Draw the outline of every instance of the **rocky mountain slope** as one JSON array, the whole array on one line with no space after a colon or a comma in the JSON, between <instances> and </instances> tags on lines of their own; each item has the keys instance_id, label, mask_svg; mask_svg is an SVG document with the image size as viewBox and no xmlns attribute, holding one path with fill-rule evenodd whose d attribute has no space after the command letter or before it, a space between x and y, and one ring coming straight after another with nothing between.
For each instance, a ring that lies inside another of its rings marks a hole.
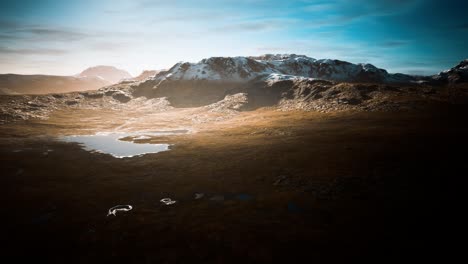
<instances>
[{"instance_id":1,"label":"rocky mountain slope","mask_svg":"<svg viewBox=\"0 0 468 264\"><path fill-rule=\"evenodd\" d=\"M468 82L468 59L462 60L459 64L452 68L441 72L439 74L432 76L432 80L433 79L440 82L451 83L461 83Z\"/></svg>"},{"instance_id":2,"label":"rocky mountain slope","mask_svg":"<svg viewBox=\"0 0 468 264\"><path fill-rule=\"evenodd\" d=\"M315 87L312 97L301 95L302 100L310 101L322 98L334 98L342 100L339 104L358 105L370 98L367 92L358 91L348 92L362 84L375 84L369 88L365 88L366 91L371 90L378 98L390 90L399 91L401 87L412 87L421 93L431 93L433 88L427 86L441 86L449 79L463 81L466 70L466 61L452 69L433 77L418 77L401 74L391 74L370 64L353 64L348 62L336 60L318 60L302 55L293 55L264 55L256 57L215 57L204 59L197 63L179 62L169 70L160 72L153 78L134 86L133 91L133 97L145 96L149 98L155 98L166 97L175 107L190 107L206 105L220 101L228 95L239 93L245 93L249 99L249 107L269 106L277 104L284 99L295 100L300 98L292 98L291 95L296 95L296 89L311 89L303 87ZM328 88L335 87L340 83L347 83L347 85L332 89L329 96L324 91L324 82ZM342 92L348 95L343 98L336 96ZM316 85L321 84L321 88Z\"/></svg>"},{"instance_id":3,"label":"rocky mountain slope","mask_svg":"<svg viewBox=\"0 0 468 264\"><path fill-rule=\"evenodd\" d=\"M309 77L336 81L357 82L379 82L392 83L409 82L415 79L414 77L402 74L389 74L386 70L378 68L370 64L355 64L344 61L337 60L323 59L319 60L302 55L289 54L283 55L273 55L269 54L256 57L215 57L204 59L197 63L182 62L178 63L168 70L158 74L155 79L160 80L166 79L171 80L202 80L236 82L246 82L256 79L266 79L271 74Z\"/></svg>"},{"instance_id":4,"label":"rocky mountain slope","mask_svg":"<svg viewBox=\"0 0 468 264\"><path fill-rule=\"evenodd\" d=\"M167 71L158 73L155 77L144 80L129 80L93 91L39 96L0 96L0 122L8 122L21 119L38 118L46 118L51 110L63 108L84 108L103 109L121 107L135 109L145 104L153 105L156 109L181 108L194 108L206 111L232 114L241 111L248 111L263 107L271 107L281 110L301 110L327 112L352 110L363 111L396 111L404 109L416 109L429 103L468 104L467 59L451 69L430 77L423 77L420 81L400 82L362 81L349 82L323 79L297 75L306 72L303 65L316 65L317 61L303 56L275 57L255 58L238 57L234 58L210 58L196 64L179 63ZM367 69L378 76L395 77L395 75L386 75L385 71L366 65L341 64L336 62L327 62L323 69L334 69L329 71L324 70L322 76L334 76L340 72L347 72L348 76L359 76L348 73L359 72L356 68ZM206 74L205 78L199 77Z\"/></svg>"},{"instance_id":5,"label":"rocky mountain slope","mask_svg":"<svg viewBox=\"0 0 468 264\"><path fill-rule=\"evenodd\" d=\"M123 80L132 78L132 77L128 72L124 70L118 69L112 66L104 66L100 66L90 67L79 74L76 76L81 77L93 77L100 78L110 83L110 84L114 84L119 82Z\"/></svg>"},{"instance_id":6,"label":"rocky mountain slope","mask_svg":"<svg viewBox=\"0 0 468 264\"><path fill-rule=\"evenodd\" d=\"M155 77L160 71L158 70L144 70L141 74L136 77L135 77L131 80L138 81L143 81L147 79Z\"/></svg>"}]
</instances>

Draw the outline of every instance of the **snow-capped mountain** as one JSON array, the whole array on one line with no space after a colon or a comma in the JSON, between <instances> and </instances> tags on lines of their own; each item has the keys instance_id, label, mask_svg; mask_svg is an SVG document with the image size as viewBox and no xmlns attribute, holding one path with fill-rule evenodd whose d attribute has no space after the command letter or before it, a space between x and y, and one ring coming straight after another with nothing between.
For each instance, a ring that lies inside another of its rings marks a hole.
<instances>
[{"instance_id":1,"label":"snow-capped mountain","mask_svg":"<svg viewBox=\"0 0 468 264\"><path fill-rule=\"evenodd\" d=\"M302 55L288 54L267 54L262 56L252 57L215 57L204 59L197 63L182 62L178 63L168 70L160 73L154 79L161 80L165 79L174 80L203 80L239 82L245 82L257 79L272 79L271 74L274 74L277 79L279 75L299 76L311 78L316 78L329 80L355 82L410 82L414 77L402 74L389 74L386 70L378 68L371 64L355 64L344 61L337 60L323 59L319 60ZM282 79L287 78L283 76Z\"/></svg>"},{"instance_id":2,"label":"snow-capped mountain","mask_svg":"<svg viewBox=\"0 0 468 264\"><path fill-rule=\"evenodd\" d=\"M468 82L468 59L462 60L459 64L452 68L441 72L436 75L432 76L432 79L436 80L436 81L453 83Z\"/></svg>"},{"instance_id":3,"label":"snow-capped mountain","mask_svg":"<svg viewBox=\"0 0 468 264\"><path fill-rule=\"evenodd\" d=\"M261 76L277 72L278 71L266 63L246 57L212 57L207 59L204 59L197 63L182 62L178 63L168 70L157 75L155 79L162 79L167 78L173 80L212 80L240 82L248 81Z\"/></svg>"},{"instance_id":4,"label":"snow-capped mountain","mask_svg":"<svg viewBox=\"0 0 468 264\"><path fill-rule=\"evenodd\" d=\"M128 72L124 70L118 69L112 66L94 66L96 67L92 67L88 68L76 76L79 77L96 77L104 80L110 83L110 84L114 84L119 82L123 80L132 78L132 77Z\"/></svg>"},{"instance_id":5,"label":"snow-capped mountain","mask_svg":"<svg viewBox=\"0 0 468 264\"><path fill-rule=\"evenodd\" d=\"M353 94L348 98L337 98L351 103L361 101L367 98L360 89L367 91L385 90L386 84L390 86L408 86L421 85L421 91L426 91L428 85L446 85L446 81L437 81L430 76L413 76L402 74L391 74L370 64L355 64L343 61L326 59L318 60L302 55L267 55L256 57L215 57L204 59L197 63L182 62L178 63L168 70L158 73L154 78L146 80L132 86L132 96L136 97L159 98L165 97L174 107L190 107L206 105L220 101L227 95L242 93L247 94L250 100L256 105L273 105L285 98L300 98L295 95L309 89L315 98L321 97L332 98L333 93ZM440 74L440 78L464 80L467 69L467 61L465 60L454 68ZM338 88L330 90L328 94L320 94L324 91L321 85L326 82L330 87L341 84ZM354 87L354 92L346 91L347 87ZM375 85L371 86L358 86L360 85Z\"/></svg>"}]
</instances>

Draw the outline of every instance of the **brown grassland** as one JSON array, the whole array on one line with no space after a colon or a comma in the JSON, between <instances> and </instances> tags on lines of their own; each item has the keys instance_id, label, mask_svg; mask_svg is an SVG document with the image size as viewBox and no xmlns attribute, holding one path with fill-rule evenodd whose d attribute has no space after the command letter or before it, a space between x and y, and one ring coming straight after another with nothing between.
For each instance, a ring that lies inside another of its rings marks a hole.
<instances>
[{"instance_id":1,"label":"brown grassland","mask_svg":"<svg viewBox=\"0 0 468 264\"><path fill-rule=\"evenodd\" d=\"M308 262L343 261L366 259L379 262L417 259L433 246L435 236L445 234L437 226L442 215L450 217L445 201L460 195L459 179L468 166L457 150L467 150L467 107L440 103L427 106L421 110L394 112L348 112L325 113L298 111L278 111L267 108L244 112L225 118L219 114L190 109L178 109L143 117L137 113L108 110L64 109L52 113L49 119L7 123L0 126L0 155L2 182L2 226L5 230L5 252L19 260L33 254L38 259L64 263L115 262L138 263L218 263L270 262L295 263L304 258ZM131 131L146 129L161 130L190 129L188 134L150 138L140 142L170 142L170 151L119 160L106 154L88 152L76 144L57 141L56 136L91 133L121 128ZM108 208L118 204L132 204L133 211L106 217ZM165 206L158 201L166 196L178 201L175 205ZM194 193L204 193L202 198L194 200Z\"/></svg>"}]
</instances>

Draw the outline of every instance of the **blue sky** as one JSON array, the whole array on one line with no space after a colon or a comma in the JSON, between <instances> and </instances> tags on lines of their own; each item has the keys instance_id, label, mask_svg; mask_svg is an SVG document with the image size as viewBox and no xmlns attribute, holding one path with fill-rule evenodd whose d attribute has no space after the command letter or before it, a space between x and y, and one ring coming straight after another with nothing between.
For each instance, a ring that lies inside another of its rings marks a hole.
<instances>
[{"instance_id":1,"label":"blue sky","mask_svg":"<svg viewBox=\"0 0 468 264\"><path fill-rule=\"evenodd\" d=\"M77 73L90 66L99 65L113 65L127 70L135 76L145 69L157 69L168 68L178 61L198 61L203 58L214 56L243 56L270 53L289 53L304 54L314 58L329 58L349 61L370 63L393 72L416 74L431 74L453 66L463 59L468 58L468 1L441 0L335 0L327 1L317 0L289 1L250 0L186 1L171 0L0 0L0 73L43 74L69 75Z\"/></svg>"}]
</instances>

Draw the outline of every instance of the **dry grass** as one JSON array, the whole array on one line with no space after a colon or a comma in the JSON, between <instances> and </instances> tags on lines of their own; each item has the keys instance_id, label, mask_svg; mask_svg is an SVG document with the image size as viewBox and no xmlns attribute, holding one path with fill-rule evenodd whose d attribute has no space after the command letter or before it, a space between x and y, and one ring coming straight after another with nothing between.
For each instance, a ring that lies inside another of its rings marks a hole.
<instances>
[{"instance_id":1,"label":"dry grass","mask_svg":"<svg viewBox=\"0 0 468 264\"><path fill-rule=\"evenodd\" d=\"M425 249L424 225L418 222L434 205L434 198L429 195L441 181L440 174L452 160L448 147L466 136L466 109L443 105L416 112L380 113L346 112L338 113L286 112L263 109L225 117L218 113L201 112L196 109L179 109L157 114L146 114L117 111L102 111L69 109L56 112L47 120L7 124L0 129L0 139L3 182L4 210L10 214L4 219L11 252L27 250L60 261L70 260L78 262L112 261L127 262L195 262L212 263L297 261L304 258L312 260L346 260L377 255L392 247L392 253L385 256L398 261L403 254ZM89 153L74 145L34 136L45 135L79 134L120 128L129 131L187 129L193 133L176 136L151 138L152 142L167 142L174 144L171 151L125 159L115 159L105 154ZM107 209L114 205L130 203L135 210L112 218L106 218ZM179 203L167 208L158 202L162 197L171 197ZM237 194L249 194L252 198L249 202L236 199ZM205 197L199 201L192 198L195 192L205 192ZM208 200L215 195L224 195L222 203ZM54 247L55 252L41 250ZM419 206L417 211L412 210L415 203ZM44 155L46 149L53 150Z\"/></svg>"}]
</instances>

